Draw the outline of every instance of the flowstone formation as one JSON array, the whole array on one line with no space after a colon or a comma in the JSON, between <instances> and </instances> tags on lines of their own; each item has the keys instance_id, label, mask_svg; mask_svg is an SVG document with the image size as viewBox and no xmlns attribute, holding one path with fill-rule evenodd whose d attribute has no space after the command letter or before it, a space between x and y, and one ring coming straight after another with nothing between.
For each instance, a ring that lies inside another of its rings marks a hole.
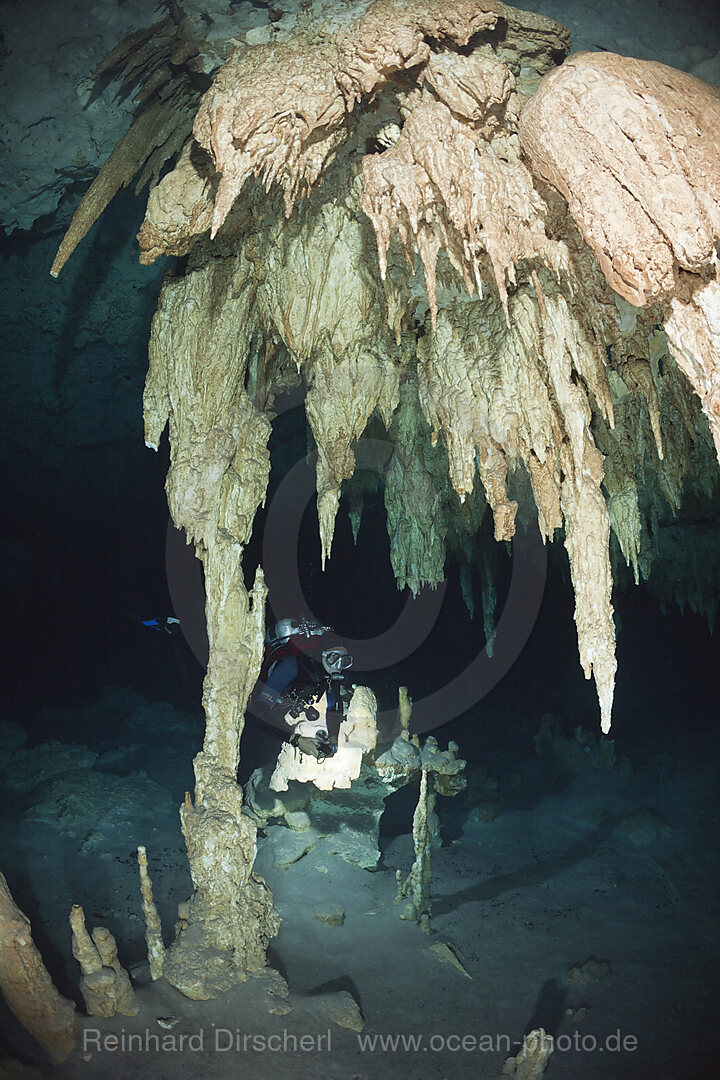
<instances>
[{"instance_id":1,"label":"flowstone formation","mask_svg":"<svg viewBox=\"0 0 720 1080\"><path fill-rule=\"evenodd\" d=\"M563 194L574 220L613 289L632 304L643 307L653 302L659 306L672 353L702 400L720 456L720 293L717 246L720 235L720 164L717 141L720 124L720 91L696 78L654 62L645 62L609 54L579 53L548 77L520 120L520 139L535 172Z\"/></svg>"},{"instance_id":2,"label":"flowstone formation","mask_svg":"<svg viewBox=\"0 0 720 1080\"><path fill-rule=\"evenodd\" d=\"M210 657L204 696L208 734L196 764L195 801L187 800L182 818L196 889L187 923L165 960L165 975L192 996L209 995L260 964L277 922L265 884L252 873L255 837L235 781L244 710L261 661L264 587L260 571L249 595L240 560L268 482L268 439L276 396L303 381L308 424L317 445L317 507L324 560L331 554L335 518L345 485L355 531L362 512L362 485L353 485L358 439L382 426L387 452L380 460L395 576L414 591L442 580L447 551L482 571L485 629L491 647L494 598L489 544L512 540L518 523L539 529L545 541L561 535L569 556L581 664L597 686L603 732L609 731L616 669L612 566L620 553L638 581L651 575L661 517L675 510L688 491L708 496L718 477L709 424L717 438L717 257L720 181L712 134L718 130L718 92L668 69L607 55L568 60L569 34L555 21L491 0L374 0L373 4L317 1L273 33L227 40L222 65L173 3L173 19L142 38L140 62L133 47L114 51L111 70L140 85L142 110L78 210L52 270L56 274L109 196L136 171L153 186L139 237L142 263L179 255L167 275L153 325L145 400L146 442L156 448L167 422L172 456L167 488L172 518L194 544L204 564ZM162 131L146 119L151 107L164 117ZM167 159L172 168L155 184Z\"/></svg>"}]
</instances>

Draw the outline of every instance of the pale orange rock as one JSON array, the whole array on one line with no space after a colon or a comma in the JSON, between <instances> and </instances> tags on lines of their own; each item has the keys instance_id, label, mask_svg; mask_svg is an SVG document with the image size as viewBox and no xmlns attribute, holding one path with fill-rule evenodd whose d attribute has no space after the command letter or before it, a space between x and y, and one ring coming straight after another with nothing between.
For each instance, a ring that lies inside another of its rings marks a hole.
<instances>
[{"instance_id":1,"label":"pale orange rock","mask_svg":"<svg viewBox=\"0 0 720 1080\"><path fill-rule=\"evenodd\" d=\"M440 0L436 3L429 2L408 4L401 0L375 0L351 32L346 35L340 46L341 71L339 80L350 102L369 96L397 71L409 69L428 62L431 52L427 38L450 41L457 45L466 45L472 36L480 32L494 29L506 9L505 4L491 0Z\"/></svg>"},{"instance_id":2,"label":"pale orange rock","mask_svg":"<svg viewBox=\"0 0 720 1080\"><path fill-rule=\"evenodd\" d=\"M221 177L216 194L210 235L214 238L248 177L261 176L267 190L276 181L283 189L288 217L300 191L312 187L347 136L342 124L345 117L345 101L336 81L337 49L331 44L316 44L300 39L297 43L260 45L250 49L239 47L220 71L203 99L194 124L194 137L210 154Z\"/></svg>"},{"instance_id":3,"label":"pale orange rock","mask_svg":"<svg viewBox=\"0 0 720 1080\"><path fill-rule=\"evenodd\" d=\"M64 998L55 987L32 938L30 922L15 904L4 876L0 872L0 989L7 1005L25 1028L40 1044L54 1062L63 1062L75 1047L78 1023L74 1003Z\"/></svg>"},{"instance_id":4,"label":"pale orange rock","mask_svg":"<svg viewBox=\"0 0 720 1080\"><path fill-rule=\"evenodd\" d=\"M712 432L718 456L720 460L720 281L700 281L689 289L683 290L667 302L664 327L674 356L680 368L689 379L700 398Z\"/></svg>"},{"instance_id":5,"label":"pale orange rock","mask_svg":"<svg viewBox=\"0 0 720 1080\"><path fill-rule=\"evenodd\" d=\"M186 144L175 166L150 193L146 213L137 238L141 249L140 264L150 265L161 255L186 255L198 236L208 231L212 222L214 199L218 179L207 154L191 139Z\"/></svg>"},{"instance_id":6,"label":"pale orange rock","mask_svg":"<svg viewBox=\"0 0 720 1080\"><path fill-rule=\"evenodd\" d=\"M581 53L574 55L544 79L539 90L524 108L519 125L520 142L536 173L555 186L567 200L571 214L597 258L611 287L636 306L667 297L675 291L677 268L712 276L716 273L715 243L720 237L720 157L717 152L717 133L720 129L720 91L690 75L656 63L604 53Z\"/></svg>"},{"instance_id":7,"label":"pale orange rock","mask_svg":"<svg viewBox=\"0 0 720 1080\"><path fill-rule=\"evenodd\" d=\"M436 93L425 92L409 102L406 122L394 147L364 159L362 208L369 215L376 233L381 274L385 274L387 252L392 232L397 229L404 247L417 250L423 262L433 323L437 320L436 265L441 249L464 280L467 290L482 294L483 282L492 273L508 319L507 286L516 284L516 265L522 261L550 267L557 276L567 273L567 255L563 244L547 236L545 228L547 209L513 143L505 137L495 146L488 136L509 118L515 119L514 80L509 70L490 57L443 53L439 64L429 63L426 78Z\"/></svg>"},{"instance_id":8,"label":"pale orange rock","mask_svg":"<svg viewBox=\"0 0 720 1080\"><path fill-rule=\"evenodd\" d=\"M394 573L414 590L441 580L446 550L460 548L467 568L486 504L493 511L495 538L507 541L526 514L527 469L541 535L549 540L563 524L576 592L579 648L584 671L596 679L606 729L615 677L609 538L611 528L636 578L646 577L657 545L648 526L662 496L675 508L709 441L677 367L693 381L720 447L720 286L717 281L718 165L711 134L718 129L718 92L681 72L606 54L580 54L554 69L570 45L567 32L552 20L491 0L376 0L328 13L308 7L282 43L239 46L212 79L179 162L152 193L140 236L144 263L164 253L190 255L184 275L168 276L152 331L150 374L145 395L148 445L156 446L168 419L173 457L167 488L173 517L197 543L220 606L266 488L268 419L274 398L292 379L305 381L307 416L318 447L317 492L323 558L329 555L342 486L350 500L353 529L359 528L363 484L353 485L356 445L376 412L391 435L385 486ZM248 613L217 608L206 704L212 753L233 764L255 651L251 649L241 692L224 666L224 649Z\"/></svg>"},{"instance_id":9,"label":"pale orange rock","mask_svg":"<svg viewBox=\"0 0 720 1080\"><path fill-rule=\"evenodd\" d=\"M675 359L701 398L720 458L720 289L716 246L720 240L720 157L717 140L720 129L720 90L688 74L659 64L605 53L579 53L546 77L537 93L523 111L519 126L520 141L534 171L562 193L586 243L591 247L610 286L630 303L640 307L656 301L663 306L665 327Z\"/></svg>"}]
</instances>

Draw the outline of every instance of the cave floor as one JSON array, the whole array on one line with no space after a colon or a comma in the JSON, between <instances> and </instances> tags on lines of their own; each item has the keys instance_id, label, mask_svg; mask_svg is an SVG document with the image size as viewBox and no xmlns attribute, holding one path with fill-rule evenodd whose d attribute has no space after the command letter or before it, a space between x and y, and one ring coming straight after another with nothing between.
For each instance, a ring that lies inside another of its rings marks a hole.
<instances>
[{"instance_id":1,"label":"cave floor","mask_svg":"<svg viewBox=\"0 0 720 1080\"><path fill-rule=\"evenodd\" d=\"M181 781L171 757L153 765L148 778L131 769L122 779L129 793L122 815L91 830L78 819L69 834L36 812L3 840L3 865L20 906L35 892L40 898L30 914L46 962L66 994L78 985L63 926L73 881L106 896L87 909L89 926L103 920L117 935L121 959L132 971L141 1012L135 1018L83 1018L79 1049L61 1066L42 1068L58 1080L103 1077L275 1077L317 1075L374 1080L392 1076L497 1078L507 1057L518 1050L524 1033L542 1026L558 1040L546 1075L596 1079L712 1075L717 1046L718 797L711 759L654 758L628 772L589 770L560 781L542 775L531 745L525 762L514 756L492 762L500 784L499 814L493 821L476 820L462 797L438 801L444 845L433 853L432 932L428 935L398 916L395 870L407 872L413 859L410 823L398 802L386 810L379 867L373 873L339 859L327 838L285 870L276 865L278 825L260 836L256 869L268 880L283 922L269 953L271 968L214 1002L192 1002L163 982L150 983L142 954L142 926L131 846L147 842L155 888L168 939L174 906L190 892L175 811L143 820L143 807L155 800L166 768L167 796ZM364 1017L361 1034L332 1020L355 1006ZM346 915L341 925L327 925L315 915L340 907ZM19 1046L9 1024L12 1049L22 1057L30 1053L27 1042ZM290 990L286 1002L273 972L281 972ZM119 1049L104 1048L107 1034L119 1036ZM57 883L54 905L47 895L47 879ZM156 785L140 799L141 784Z\"/></svg>"}]
</instances>

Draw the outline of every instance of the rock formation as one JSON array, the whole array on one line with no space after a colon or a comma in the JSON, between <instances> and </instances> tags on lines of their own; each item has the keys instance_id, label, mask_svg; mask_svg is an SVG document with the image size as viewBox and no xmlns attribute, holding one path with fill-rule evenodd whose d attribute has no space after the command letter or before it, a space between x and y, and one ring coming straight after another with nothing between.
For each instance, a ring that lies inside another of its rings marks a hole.
<instances>
[{"instance_id":1,"label":"rock formation","mask_svg":"<svg viewBox=\"0 0 720 1080\"><path fill-rule=\"evenodd\" d=\"M412 830L415 858L410 870L404 880L401 869L396 871L398 887L395 903L399 904L407 900L401 916L417 923L425 933L430 933L430 915L431 911L430 888L432 876L431 855L431 839L428 820L434 809L435 797L434 793L428 790L428 772L424 767L421 772L420 786L418 802L414 813Z\"/></svg>"},{"instance_id":2,"label":"rock formation","mask_svg":"<svg viewBox=\"0 0 720 1080\"><path fill-rule=\"evenodd\" d=\"M143 913L146 925L146 931L145 935L148 953L148 960L151 977L154 981L162 976L165 954L165 950L162 936L162 924L154 901L152 883L148 873L147 853L144 846L139 846L137 852Z\"/></svg>"},{"instance_id":3,"label":"rock formation","mask_svg":"<svg viewBox=\"0 0 720 1080\"><path fill-rule=\"evenodd\" d=\"M83 909L75 904L70 911L70 925L72 933L72 951L81 968L80 988L88 1015L110 1017L115 1015L132 1016L137 1014L138 1008L128 973L119 962L116 942L110 931L103 927L96 927L90 936L86 928Z\"/></svg>"},{"instance_id":4,"label":"rock formation","mask_svg":"<svg viewBox=\"0 0 720 1080\"><path fill-rule=\"evenodd\" d=\"M398 582L415 590L441 580L446 552L485 568L483 606L490 649L494 595L487 541L477 541L489 506L495 541L512 541L519 521L551 540L561 532L569 559L581 664L597 686L603 732L610 729L616 663L612 592L615 545L638 579L647 577L657 553L657 505L679 506L683 490L712 488L718 478L711 437L718 441L718 240L717 91L669 69L607 54L583 54L561 64L570 42L563 26L495 0L386 0L337 6L318 0L273 39L237 42L219 69L208 62L210 51L182 19L160 25L107 61L144 87L142 112L80 206L54 267L55 274L109 195L136 170L153 184L139 238L143 264L169 254L183 259L166 277L152 331L145 401L146 441L155 448L169 423L172 462L166 486L173 520L195 544L205 572L210 659L205 687L206 740L196 763L195 802L187 799L182 816L196 889L187 924L166 960L165 975L192 996L206 996L263 963L265 943L278 925L264 883L253 875L254 835L235 782L244 711L262 650L264 586L260 571L250 595L240 561L268 480L267 443L276 395L303 380L307 419L317 445L317 502L323 557L329 557L341 492L354 474L356 444L369 424L383 424L394 447L384 467L392 559ZM187 134L176 163L157 184L158 170Z\"/></svg>"},{"instance_id":5,"label":"rock formation","mask_svg":"<svg viewBox=\"0 0 720 1080\"><path fill-rule=\"evenodd\" d=\"M528 475L544 538L563 530L576 597L576 619L582 668L596 680L604 730L609 730L615 671L610 531L637 578L647 575L654 556L648 489L663 487L674 504L699 467L692 450L708 441L706 423L689 396L675 363L691 378L716 432L713 361L718 178L710 133L718 115L718 94L695 78L608 54L581 54L556 67L568 47L568 33L552 20L491 1L412 5L376 0L367 9L349 4L330 32L312 9L278 43L237 46L199 100L192 131L174 168L152 189L140 239L142 261L190 253L185 276L167 281L155 323L146 404L149 444L154 446L169 415L174 464L168 484L175 520L198 538L196 513L209 520L213 497L230 505L235 452L252 459L252 494L241 514L250 521L266 485L263 444L274 395L304 371L307 416L318 447L318 511L324 558L329 555L341 489L355 471L354 444L376 411L400 448L408 431L426 458L387 472L388 521L398 582L416 589L441 579L446 548L471 553L486 501L493 514L495 540L510 540L515 532L517 470ZM234 369L209 413L187 378L202 352L205 396L216 386L225 352L210 364L206 349L219 333L226 340ZM674 439L669 399L682 402L686 441L667 461L666 444ZM461 506L479 488L483 495L463 527ZM243 393L239 372L250 364L255 400ZM142 78L128 48L112 58ZM154 357L165 350L174 358L162 375ZM208 421L214 423L212 464L206 458ZM638 485L639 462L657 484ZM369 254L369 228L377 244L377 268ZM179 325L177 304L194 315ZM427 457L441 438L436 461Z\"/></svg>"},{"instance_id":6,"label":"rock formation","mask_svg":"<svg viewBox=\"0 0 720 1080\"><path fill-rule=\"evenodd\" d=\"M420 778L423 771L431 773L431 789L427 791L427 783L416 814L418 824L414 832L416 854L422 865L408 875L408 891L413 892L416 877L420 873L427 892L430 884L430 856L423 862L419 853L438 841L438 822L433 810L436 793L453 797L465 788L465 761L457 756L458 746L451 742L447 750L440 752L436 738L429 736L423 744L405 726L389 746L375 752L375 698L367 688L359 687L356 691L355 707L346 719L349 729L356 725L367 750L359 755L357 774L348 779L346 767L341 772L342 784L336 783L337 772L331 768L326 780L322 775L324 767L310 761L306 775L285 776L282 750L277 762L254 771L244 789L245 811L262 831L270 829L276 865L286 868L313 848L322 837L330 839L332 853L348 862L372 870L376 868L380 855L379 841L380 825L387 796ZM429 909L429 898L425 895L425 901L416 907L409 900L405 917L418 921L422 912ZM400 693L400 723L411 720L410 701ZM283 787L276 786L278 778L286 781Z\"/></svg>"},{"instance_id":7,"label":"rock formation","mask_svg":"<svg viewBox=\"0 0 720 1080\"><path fill-rule=\"evenodd\" d=\"M636 307L659 303L671 351L701 399L720 455L720 363L718 359L720 304L717 245L720 234L720 163L717 152L717 133L720 128L720 91L692 76L661 65L609 54L579 53L549 75L524 112L519 125L520 142L535 172L562 193L574 220L612 288Z\"/></svg>"},{"instance_id":8,"label":"rock formation","mask_svg":"<svg viewBox=\"0 0 720 1080\"><path fill-rule=\"evenodd\" d=\"M146 441L156 447L167 421L171 429L172 459L167 481L168 500L175 523L186 531L204 565L209 656L203 699L206 717L205 745L195 760L195 801L188 794L180 814L196 891L189 904L188 919L163 962L164 977L192 998L210 998L265 964L266 944L279 925L265 881L252 872L256 844L254 824L242 812L242 792L236 781L245 708L259 671L263 648L265 585L259 569L251 593L245 587L241 557L267 483L269 422L249 400L244 387L252 323L237 324L255 294L248 259L202 261L166 282L152 329L149 372L145 397ZM187 318L187 309L197 312L197 318Z\"/></svg>"},{"instance_id":9,"label":"rock formation","mask_svg":"<svg viewBox=\"0 0 720 1080\"><path fill-rule=\"evenodd\" d=\"M335 754L321 762L286 742L281 749L269 783L270 790L280 792L287 791L289 782L311 783L320 790L347 789L359 777L364 756L375 749L378 736L376 721L377 703L373 692L367 687L356 687L349 705L348 712L340 723ZM325 728L326 697L317 703L318 720L313 722L302 721L293 729L302 734L306 726L311 738L318 727Z\"/></svg>"},{"instance_id":10,"label":"rock formation","mask_svg":"<svg viewBox=\"0 0 720 1080\"><path fill-rule=\"evenodd\" d=\"M15 904L4 876L0 873L0 988L7 1005L27 1030L36 1038L53 1062L62 1062L76 1046L77 1018L74 1004L60 995L44 965L32 938L29 920Z\"/></svg>"},{"instance_id":11,"label":"rock formation","mask_svg":"<svg viewBox=\"0 0 720 1080\"><path fill-rule=\"evenodd\" d=\"M502 1070L502 1075L513 1077L517 1080L539 1080L544 1075L550 1054L554 1051L553 1037L548 1035L542 1027L530 1032L524 1037L522 1047L518 1054L507 1059Z\"/></svg>"},{"instance_id":12,"label":"rock formation","mask_svg":"<svg viewBox=\"0 0 720 1080\"><path fill-rule=\"evenodd\" d=\"M398 886L395 902L399 904L406 900L400 917L416 922L426 934L430 932L432 864L431 854L434 843L439 844L437 819L434 813L436 794L455 795L465 789L466 781L463 772L466 762L455 756L459 748L456 743L450 742L446 751L439 751L437 740L431 735L421 747L418 737L409 739L402 734L377 762L378 773L388 782L392 778L396 783L400 775L412 776L412 764L419 768L420 776L419 796L413 816L412 831L415 859L405 878L399 869L396 874ZM417 756L416 762L411 761L413 749Z\"/></svg>"}]
</instances>

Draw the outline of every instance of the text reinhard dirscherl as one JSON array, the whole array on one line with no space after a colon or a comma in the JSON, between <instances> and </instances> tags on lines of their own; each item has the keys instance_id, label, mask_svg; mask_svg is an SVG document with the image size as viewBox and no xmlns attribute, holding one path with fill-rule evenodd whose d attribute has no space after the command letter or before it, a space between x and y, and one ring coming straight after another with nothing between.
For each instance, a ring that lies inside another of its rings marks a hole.
<instances>
[{"instance_id":1,"label":"text reinhard dirscherl","mask_svg":"<svg viewBox=\"0 0 720 1080\"><path fill-rule=\"evenodd\" d=\"M252 1052L329 1052L332 1048L332 1033L330 1029L324 1034L305 1033L297 1035L286 1030L273 1034L255 1034L213 1026L209 1031L201 1028L191 1034L167 1032L161 1034L146 1028L143 1032L128 1032L123 1028L120 1033L107 1033L95 1028L84 1028L82 1035L82 1049L86 1052L153 1053Z\"/></svg>"}]
</instances>

